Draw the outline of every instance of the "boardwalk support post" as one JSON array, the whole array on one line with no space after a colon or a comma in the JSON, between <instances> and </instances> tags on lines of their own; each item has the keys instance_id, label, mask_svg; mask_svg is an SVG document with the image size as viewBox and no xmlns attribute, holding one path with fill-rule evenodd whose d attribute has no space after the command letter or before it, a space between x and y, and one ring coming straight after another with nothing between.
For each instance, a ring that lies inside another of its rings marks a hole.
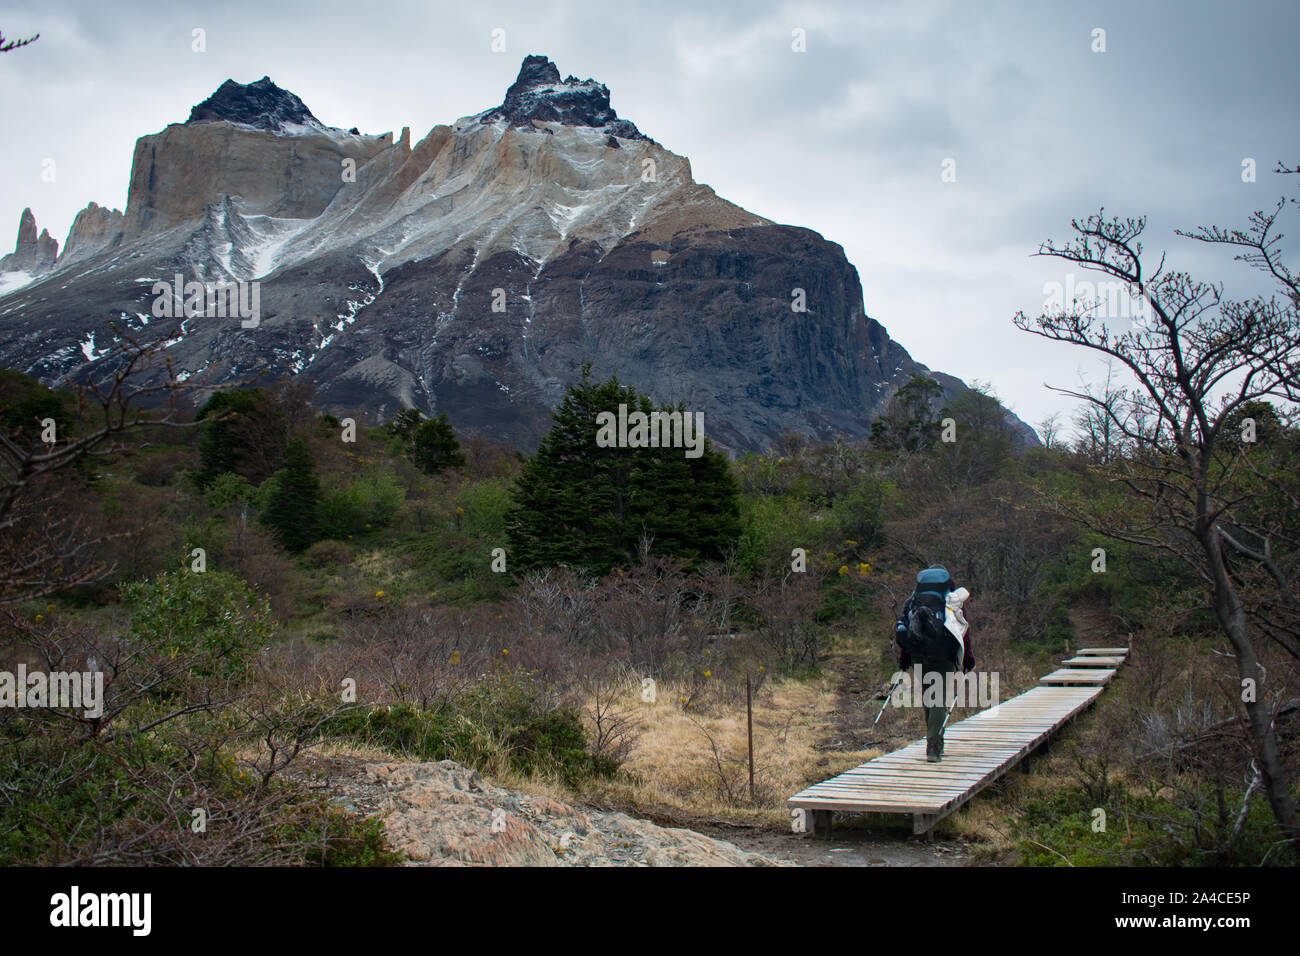
<instances>
[{"instance_id":1,"label":"boardwalk support post","mask_svg":"<svg viewBox=\"0 0 1300 956\"><path fill-rule=\"evenodd\" d=\"M831 835L833 811L827 810L813 809L813 830L814 836L829 840Z\"/></svg>"}]
</instances>

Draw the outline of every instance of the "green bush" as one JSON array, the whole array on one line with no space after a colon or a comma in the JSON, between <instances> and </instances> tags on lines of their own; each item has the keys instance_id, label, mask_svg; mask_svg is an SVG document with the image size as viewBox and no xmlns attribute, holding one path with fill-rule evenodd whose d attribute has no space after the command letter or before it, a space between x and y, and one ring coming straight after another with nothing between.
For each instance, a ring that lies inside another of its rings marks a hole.
<instances>
[{"instance_id":1,"label":"green bush","mask_svg":"<svg viewBox=\"0 0 1300 956\"><path fill-rule=\"evenodd\" d=\"M69 740L64 725L52 725L36 715L23 714L0 731L0 749L7 799L0 801L0 866L58 865L91 859L139 865L184 865L203 861L204 837L189 833L190 806L218 805L242 816L264 834L244 847L227 847L222 863L343 866L383 866L399 864L403 858L386 843L381 822L340 811L321 794L308 794L286 784L274 784L273 799L252 799L257 781L226 755L194 765L193 753L148 734L109 744ZM184 801L174 801L175 779L194 773L187 779L198 788L183 790ZM51 766L62 767L63 773L49 774Z\"/></svg>"},{"instance_id":2,"label":"green bush","mask_svg":"<svg viewBox=\"0 0 1300 956\"><path fill-rule=\"evenodd\" d=\"M327 539L313 544L302 553L302 561L309 567L320 569L327 568L349 563L352 558L352 549L346 544L340 541Z\"/></svg>"},{"instance_id":3,"label":"green bush","mask_svg":"<svg viewBox=\"0 0 1300 956\"><path fill-rule=\"evenodd\" d=\"M390 472L382 471L361 476L345 485L328 489L323 493L318 510L323 531L329 538L344 538L389 525L400 510L405 500L405 492Z\"/></svg>"},{"instance_id":4,"label":"green bush","mask_svg":"<svg viewBox=\"0 0 1300 956\"><path fill-rule=\"evenodd\" d=\"M741 507L741 530L737 544L737 564L741 573L750 576L763 575L790 568L792 548L801 547L808 551L810 568L815 557L822 560L837 530L830 522L815 520L810 504L796 497L766 497L744 496Z\"/></svg>"},{"instance_id":5,"label":"green bush","mask_svg":"<svg viewBox=\"0 0 1300 956\"><path fill-rule=\"evenodd\" d=\"M124 584L119 588L123 601L133 610L127 638L155 651L171 655L182 654L194 658L193 673L199 676L239 677L245 674L250 655L269 640L274 632L268 601L258 598L251 588L237 576L222 571L193 572L186 567L179 571L164 572L149 580Z\"/></svg>"},{"instance_id":6,"label":"green bush","mask_svg":"<svg viewBox=\"0 0 1300 956\"><path fill-rule=\"evenodd\" d=\"M550 707L526 677L511 673L488 676L460 697L442 702L437 709L426 710L410 703L355 708L332 718L325 732L383 748L404 757L417 760L453 760L489 773L503 764L521 773L554 772L572 787L591 777L611 776L618 765L608 758L593 755L579 714L571 709Z\"/></svg>"},{"instance_id":7,"label":"green bush","mask_svg":"<svg viewBox=\"0 0 1300 956\"><path fill-rule=\"evenodd\" d=\"M294 812L279 834L290 846L304 841L308 836L315 841L304 862L327 867L368 867L400 865L406 857L394 849L387 843L382 820L351 814L330 805L323 795L295 807Z\"/></svg>"},{"instance_id":8,"label":"green bush","mask_svg":"<svg viewBox=\"0 0 1300 956\"><path fill-rule=\"evenodd\" d=\"M511 494L512 483L506 478L490 478L463 486L457 498L458 506L463 509L463 526L467 533L497 540L502 544L512 503Z\"/></svg>"},{"instance_id":9,"label":"green bush","mask_svg":"<svg viewBox=\"0 0 1300 956\"><path fill-rule=\"evenodd\" d=\"M873 478L864 478L855 483L848 491L837 497L831 511L841 535L846 539L855 541L859 547L865 548L875 544L880 534L885 487L883 482Z\"/></svg>"},{"instance_id":10,"label":"green bush","mask_svg":"<svg viewBox=\"0 0 1300 956\"><path fill-rule=\"evenodd\" d=\"M1094 831L1098 799L1081 787L1071 787L1026 803L1016 827L1020 865L1037 866L1197 866L1258 865L1275 845L1277 829L1266 800L1256 793L1241 838L1229 851L1216 845L1231 828L1242 797L1240 789L1225 791L1225 805L1233 810L1222 822L1217 819L1217 799L1203 780L1193 785L1195 796L1179 805L1158 797L1128 793L1122 785L1112 779L1110 792L1100 808L1105 811L1105 830ZM1268 862L1273 865L1295 865L1300 860L1293 849L1269 854ZM1191 808L1200 805L1199 821Z\"/></svg>"},{"instance_id":11,"label":"green bush","mask_svg":"<svg viewBox=\"0 0 1300 956\"><path fill-rule=\"evenodd\" d=\"M219 510L234 504L244 504L254 500L257 490L244 476L231 472L223 472L213 478L207 488L205 496L211 508Z\"/></svg>"}]
</instances>

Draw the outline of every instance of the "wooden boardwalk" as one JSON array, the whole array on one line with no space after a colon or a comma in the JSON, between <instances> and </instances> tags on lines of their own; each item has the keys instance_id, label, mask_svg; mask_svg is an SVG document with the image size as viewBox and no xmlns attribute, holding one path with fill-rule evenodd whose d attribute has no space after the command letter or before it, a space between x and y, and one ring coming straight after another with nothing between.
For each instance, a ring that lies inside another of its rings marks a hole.
<instances>
[{"instance_id":1,"label":"wooden boardwalk","mask_svg":"<svg viewBox=\"0 0 1300 956\"><path fill-rule=\"evenodd\" d=\"M806 789L787 800L788 808L812 811L814 832L828 835L833 812L878 812L910 814L915 834L927 833L936 823L1008 771L1097 698L1127 653L1127 648L1082 649L1066 666L1040 679L1039 687L946 727L943 759L937 763L927 763L925 738ZM1098 659L1093 666L1076 666L1079 657ZM1115 667L1102 665L1100 660L1117 659Z\"/></svg>"}]
</instances>

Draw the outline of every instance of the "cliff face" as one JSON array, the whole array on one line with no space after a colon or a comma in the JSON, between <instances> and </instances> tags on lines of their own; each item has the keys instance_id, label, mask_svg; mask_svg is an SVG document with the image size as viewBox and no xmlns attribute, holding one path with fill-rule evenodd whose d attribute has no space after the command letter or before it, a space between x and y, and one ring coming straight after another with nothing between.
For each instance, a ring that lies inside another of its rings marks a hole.
<instances>
[{"instance_id":1,"label":"cliff face","mask_svg":"<svg viewBox=\"0 0 1300 956\"><path fill-rule=\"evenodd\" d=\"M689 160L658 145L612 109L608 88L592 80L564 79L545 57L528 57L500 106L432 130L412 148L408 130L397 140L324 126L297 97L264 79L248 86L227 82L183 123L138 140L125 216L91 205L75 222L64 256L42 279L0 299L0 362L55 381L115 359L111 319L124 331L165 337L174 366L217 383L264 371L266 377L305 376L315 382L323 408L364 418L388 417L403 404L448 413L456 427L531 448L549 425L551 410L585 361L650 395L705 412L707 435L736 450L763 448L783 430L822 437L865 435L881 403L914 372L927 373L864 312L859 277L839 246L806 229L778 224L733 205L692 179ZM186 281L255 283L260 307L255 322L199 314L170 324L156 312L154 286L179 274ZM951 393L963 386L935 373ZM75 257L76 276L62 271Z\"/></svg>"},{"instance_id":2,"label":"cliff face","mask_svg":"<svg viewBox=\"0 0 1300 956\"><path fill-rule=\"evenodd\" d=\"M138 139L132 163L127 209L127 239L132 239L201 218L208 206L221 203L228 197L239 197L243 214L305 220L320 216L345 183L344 169L362 166L393 145L391 134L367 136L322 125L297 96L278 87L266 77L246 86L227 80L211 97L194 107L187 121Z\"/></svg>"}]
</instances>

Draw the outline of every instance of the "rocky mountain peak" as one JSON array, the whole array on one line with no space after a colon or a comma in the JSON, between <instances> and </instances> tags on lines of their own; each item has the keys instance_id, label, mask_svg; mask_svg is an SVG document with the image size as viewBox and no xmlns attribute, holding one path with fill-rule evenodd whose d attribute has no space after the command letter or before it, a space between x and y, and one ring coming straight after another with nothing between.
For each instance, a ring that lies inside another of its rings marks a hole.
<instances>
[{"instance_id":1,"label":"rocky mountain peak","mask_svg":"<svg viewBox=\"0 0 1300 956\"><path fill-rule=\"evenodd\" d=\"M517 79L508 89L502 105L483 114L483 122L504 120L512 126L523 127L531 125L533 121L558 123L569 126L597 128L624 139L646 139L633 123L619 118L611 106L608 87L591 79L580 80L572 74L561 81L559 68L544 55L530 55L524 58Z\"/></svg>"},{"instance_id":2,"label":"rocky mountain peak","mask_svg":"<svg viewBox=\"0 0 1300 956\"><path fill-rule=\"evenodd\" d=\"M193 108L185 125L219 121L228 121L276 132L282 131L290 125L324 127L296 95L277 86L267 75L251 84L241 84L228 79L207 99Z\"/></svg>"},{"instance_id":3,"label":"rocky mountain peak","mask_svg":"<svg viewBox=\"0 0 1300 956\"><path fill-rule=\"evenodd\" d=\"M58 241L49 235L48 230L41 230L38 236L36 219L30 208L25 208L20 216L18 232L14 252L0 259L0 271L23 271L34 274L40 274L48 271L54 264L58 255Z\"/></svg>"},{"instance_id":4,"label":"rocky mountain peak","mask_svg":"<svg viewBox=\"0 0 1300 956\"><path fill-rule=\"evenodd\" d=\"M21 212L17 240L19 245L36 243L37 238L37 229L35 217L31 209L27 207Z\"/></svg>"},{"instance_id":5,"label":"rocky mountain peak","mask_svg":"<svg viewBox=\"0 0 1300 956\"><path fill-rule=\"evenodd\" d=\"M507 90L507 102L523 91L550 84L559 84L561 81L558 67L544 55L529 55L524 58L516 82Z\"/></svg>"}]
</instances>

